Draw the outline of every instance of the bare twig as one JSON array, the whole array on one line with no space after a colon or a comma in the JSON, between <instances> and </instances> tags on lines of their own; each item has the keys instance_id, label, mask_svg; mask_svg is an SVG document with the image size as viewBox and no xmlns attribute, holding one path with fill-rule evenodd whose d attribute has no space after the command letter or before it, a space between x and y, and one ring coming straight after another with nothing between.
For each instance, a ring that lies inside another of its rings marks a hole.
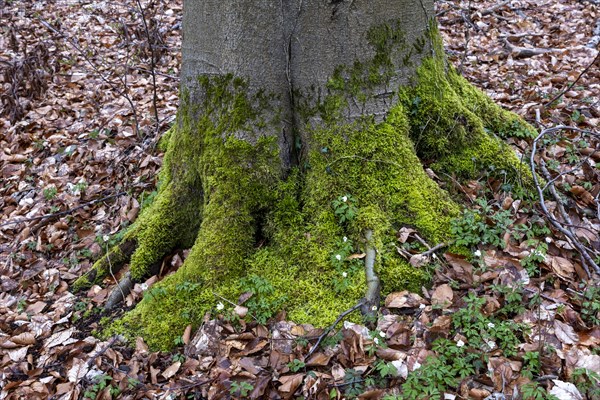
<instances>
[{"instance_id":1,"label":"bare twig","mask_svg":"<svg viewBox=\"0 0 600 400\"><path fill-rule=\"evenodd\" d=\"M598 53L594 59L578 76L575 80L562 91L550 100L544 104L544 107L547 107L551 105L556 101L559 99L575 85L587 72L591 67L593 65L597 62L600 57L600 52L598 52Z\"/></svg>"},{"instance_id":2,"label":"bare twig","mask_svg":"<svg viewBox=\"0 0 600 400\"><path fill-rule=\"evenodd\" d=\"M546 186L556 201L558 211L563 220L562 222L557 220L548 209L545 202L544 191L539 181L537 173L535 158L539 145L540 140L546 135L563 130L568 130L595 135L595 133L587 131L574 127L560 125L555 127L542 130L538 136L533 141L530 159L530 166L534 182L540 201L540 205L547 218L554 227L568 239L581 255L584 267L589 276L590 274L586 266L591 266L596 273L600 273L600 268L590 255L586 246L581 243L572 229L573 224L560 199L550 173L542 156L539 163L543 178L549 182Z\"/></svg>"},{"instance_id":3,"label":"bare twig","mask_svg":"<svg viewBox=\"0 0 600 400\"><path fill-rule=\"evenodd\" d=\"M88 56L86 52L78 46L78 44L65 34L55 28L48 22L39 17L38 20L48 29L61 37L74 48L76 49L93 70L100 78L105 83L120 96L124 98L128 102L132 112L136 127L136 132L139 136L139 121L134 103L127 91L127 87L125 85L125 90L120 89L117 85L103 74L92 60ZM123 80L121 80L122 84Z\"/></svg>"},{"instance_id":4,"label":"bare twig","mask_svg":"<svg viewBox=\"0 0 600 400\"><path fill-rule=\"evenodd\" d=\"M139 9L143 23L146 36L148 41L148 45L150 49L150 59L151 57L150 69L153 85L153 101L154 115L156 123L156 128L155 133L158 133L160 125L160 121L157 109L158 109L158 98L157 94L156 73L156 65L154 43L152 43L152 40L142 6L140 0L136 0L137 5Z\"/></svg>"},{"instance_id":5,"label":"bare twig","mask_svg":"<svg viewBox=\"0 0 600 400\"><path fill-rule=\"evenodd\" d=\"M327 328L325 330L320 336L319 334L318 340L305 357L305 359L309 359L312 354L314 353L321 343L322 341L345 317L358 309L362 307L365 301L364 299L360 301L356 305L340 314L334 323Z\"/></svg>"},{"instance_id":6,"label":"bare twig","mask_svg":"<svg viewBox=\"0 0 600 400\"><path fill-rule=\"evenodd\" d=\"M77 210L96 203L107 200L127 194L127 192L120 192L115 194L103 197L102 198L89 201L78 206L64 211L59 212L35 217L27 218L6 222L0 225L0 227L27 222L46 219L50 218L54 218L70 214Z\"/></svg>"}]
</instances>

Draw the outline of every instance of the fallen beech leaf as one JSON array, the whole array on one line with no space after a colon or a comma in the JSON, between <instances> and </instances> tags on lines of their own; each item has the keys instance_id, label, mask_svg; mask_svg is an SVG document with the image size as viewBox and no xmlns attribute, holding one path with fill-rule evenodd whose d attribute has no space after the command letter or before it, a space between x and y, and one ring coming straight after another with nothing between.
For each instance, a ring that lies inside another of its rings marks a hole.
<instances>
[{"instance_id":1,"label":"fallen beech leaf","mask_svg":"<svg viewBox=\"0 0 600 400\"><path fill-rule=\"evenodd\" d=\"M452 304L453 296L453 291L451 287L447 284L442 284L435 289L432 295L431 301L433 305L441 306L443 309L448 308Z\"/></svg>"},{"instance_id":2,"label":"fallen beech leaf","mask_svg":"<svg viewBox=\"0 0 600 400\"><path fill-rule=\"evenodd\" d=\"M564 323L558 320L554 320L554 326L555 334L560 341L565 344L575 344L579 342L579 338L577 334L571 326Z\"/></svg>"},{"instance_id":3,"label":"fallen beech leaf","mask_svg":"<svg viewBox=\"0 0 600 400\"><path fill-rule=\"evenodd\" d=\"M18 345L30 345L35 344L36 341L34 335L30 332L24 332L20 334L12 337L9 339L14 343Z\"/></svg>"},{"instance_id":4,"label":"fallen beech leaf","mask_svg":"<svg viewBox=\"0 0 600 400\"><path fill-rule=\"evenodd\" d=\"M291 394L295 392L302 382L305 374L293 374L295 375L280 376L279 381L283 384L279 387L279 391Z\"/></svg>"},{"instance_id":5,"label":"fallen beech leaf","mask_svg":"<svg viewBox=\"0 0 600 400\"><path fill-rule=\"evenodd\" d=\"M192 326L190 325L186 326L186 327L182 336L182 340L185 345L189 344L190 339L191 335Z\"/></svg>"},{"instance_id":6,"label":"fallen beech leaf","mask_svg":"<svg viewBox=\"0 0 600 400\"><path fill-rule=\"evenodd\" d=\"M70 338L75 331L76 327L73 327L69 328L69 329L55 333L49 338L47 340L44 347L49 348L54 347L60 345L64 345L66 341Z\"/></svg>"},{"instance_id":7,"label":"fallen beech leaf","mask_svg":"<svg viewBox=\"0 0 600 400\"><path fill-rule=\"evenodd\" d=\"M362 258L366 257L366 253L356 253L351 255L346 258L348 260L358 259L362 259Z\"/></svg>"},{"instance_id":8,"label":"fallen beech leaf","mask_svg":"<svg viewBox=\"0 0 600 400\"><path fill-rule=\"evenodd\" d=\"M181 361L180 363L179 361L174 363L170 366L164 371L163 371L161 375L167 379L168 379L176 374L179 369L181 365Z\"/></svg>"},{"instance_id":9,"label":"fallen beech leaf","mask_svg":"<svg viewBox=\"0 0 600 400\"><path fill-rule=\"evenodd\" d=\"M67 375L69 382L77 383L81 379L87 374L89 368L86 362L78 358L74 358L72 366L67 373Z\"/></svg>"},{"instance_id":10,"label":"fallen beech leaf","mask_svg":"<svg viewBox=\"0 0 600 400\"><path fill-rule=\"evenodd\" d=\"M29 347L30 346L25 346L27 347L20 347L22 348L8 350L7 353L9 357L13 362L17 362L21 361L26 357Z\"/></svg>"},{"instance_id":11,"label":"fallen beech leaf","mask_svg":"<svg viewBox=\"0 0 600 400\"><path fill-rule=\"evenodd\" d=\"M244 318L247 314L248 312L248 308L243 306L239 306L239 305L234 308L234 310L235 314L239 316L240 318Z\"/></svg>"},{"instance_id":12,"label":"fallen beech leaf","mask_svg":"<svg viewBox=\"0 0 600 400\"><path fill-rule=\"evenodd\" d=\"M415 254L410 258L409 262L413 267L418 268L428 264L430 261L430 257L426 255L419 254Z\"/></svg>"},{"instance_id":13,"label":"fallen beech leaf","mask_svg":"<svg viewBox=\"0 0 600 400\"><path fill-rule=\"evenodd\" d=\"M306 366L312 367L315 366L326 366L329 362L331 358L331 355L326 355L323 353L318 352L312 355L310 359L306 361Z\"/></svg>"},{"instance_id":14,"label":"fallen beech leaf","mask_svg":"<svg viewBox=\"0 0 600 400\"><path fill-rule=\"evenodd\" d=\"M573 263L569 260L565 258L556 256L550 258L550 265L553 271L562 278L568 280L572 280L575 269Z\"/></svg>"},{"instance_id":15,"label":"fallen beech leaf","mask_svg":"<svg viewBox=\"0 0 600 400\"><path fill-rule=\"evenodd\" d=\"M417 294L406 291L402 291L400 292L395 292L391 293L386 297L385 302L385 308L414 308L418 307L425 302L423 298Z\"/></svg>"},{"instance_id":16,"label":"fallen beech leaf","mask_svg":"<svg viewBox=\"0 0 600 400\"><path fill-rule=\"evenodd\" d=\"M560 400L583 400L583 398L577 387L573 384L569 382L565 382L558 380L552 380L555 386L550 390L549 394L554 396Z\"/></svg>"}]
</instances>

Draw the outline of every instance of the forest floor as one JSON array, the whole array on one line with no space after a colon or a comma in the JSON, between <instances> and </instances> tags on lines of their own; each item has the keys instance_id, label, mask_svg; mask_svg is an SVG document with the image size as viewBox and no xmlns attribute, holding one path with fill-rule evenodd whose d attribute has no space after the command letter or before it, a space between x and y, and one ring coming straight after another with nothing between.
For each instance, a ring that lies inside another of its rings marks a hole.
<instances>
[{"instance_id":1,"label":"forest floor","mask_svg":"<svg viewBox=\"0 0 600 400\"><path fill-rule=\"evenodd\" d=\"M162 156L155 144L174 119L177 108L182 6L179 0L144 2L145 26L136 1L0 1L0 69L1 73L0 144L0 399L260 398L551 399L600 399L600 293L598 263L600 248L600 169L600 68L600 5L595 1L559 0L469 1L449 0L437 2L437 14L450 60L465 76L503 106L523 116L543 133L536 142L535 167L541 176L551 177L543 201L518 198L516 189L483 173L479 180L454 184L470 209L454 222L457 237L473 249L473 256L462 257L439 250L430 260L434 286L418 294L403 292L387 295L375 330L347 323L332 331L321 347L307 357L321 331L275 317L265 327L252 321L228 321L230 305L201 328L213 345L198 357L187 357L184 349L194 332L182 332L173 352L150 352L142 339L128 346L115 337L106 341L93 337L113 282L74 295L69 286L102 254L152 197ZM423 245L411 230L402 229L397 247L410 260L422 259ZM534 140L521 138L510 142L528 163ZM135 287L124 303L131 308L158 277ZM180 266L186 254L183 250L164 261L163 274ZM561 124L579 129L552 130Z\"/></svg>"}]
</instances>

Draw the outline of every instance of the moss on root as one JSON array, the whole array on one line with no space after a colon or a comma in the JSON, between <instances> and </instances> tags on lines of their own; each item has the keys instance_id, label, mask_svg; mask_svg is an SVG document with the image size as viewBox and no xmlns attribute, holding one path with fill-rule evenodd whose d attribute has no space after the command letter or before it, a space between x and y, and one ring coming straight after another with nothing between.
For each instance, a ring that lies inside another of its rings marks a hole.
<instances>
[{"instance_id":1,"label":"moss on root","mask_svg":"<svg viewBox=\"0 0 600 400\"><path fill-rule=\"evenodd\" d=\"M141 335L153 349L169 349L188 324L197 325L222 297L235 301L242 292L251 290L243 277L256 277L270 289L254 295L256 303L281 305L291 320L323 326L331 323L340 313L354 305L365 294L366 286L362 260L347 256L364 251L368 246L377 248L376 272L382 282L383 294L406 288L417 292L427 279L423 272L410 266L395 252L396 231L409 224L434 243L450 238L450 218L460 210L425 172L418 157L436 157L435 167L465 178L480 172L478 166L494 163L497 168L520 170L517 158L508 147L485 130L506 134L516 124L528 131L529 127L517 117L500 109L450 69L441 55L423 60L414 86L400 88L399 96L382 121L366 115L350 121L343 116L351 103L367 103L378 85L388 85L393 75L385 72L393 67L388 49L378 47L376 60L335 70L328 86L328 94L319 100L297 93L299 121L303 135L304 155L299 165L283 179L275 134L281 122L269 96L262 93L251 95L244 80L231 76L199 79L204 96L198 109L182 107L178 124L172 131L161 177L162 185L154 205L145 211L126 238L137 240L138 248L132 257L131 270L138 279L146 275L148 267L172 247L196 240L182 268L153 287L137 307L105 330L107 334L120 333L130 337ZM398 26L373 30L370 39L406 50ZM356 217L341 222L331 202L348 195L357 209ZM365 230L373 231L373 238L368 244L364 242ZM382 72L383 79L373 79L373 72Z\"/></svg>"}]
</instances>

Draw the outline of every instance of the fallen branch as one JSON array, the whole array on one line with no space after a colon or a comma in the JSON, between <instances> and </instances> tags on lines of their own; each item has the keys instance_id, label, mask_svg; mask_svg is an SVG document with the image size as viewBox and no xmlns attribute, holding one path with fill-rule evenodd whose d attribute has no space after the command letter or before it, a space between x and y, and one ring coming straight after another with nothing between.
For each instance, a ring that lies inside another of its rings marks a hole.
<instances>
[{"instance_id":1,"label":"fallen branch","mask_svg":"<svg viewBox=\"0 0 600 400\"><path fill-rule=\"evenodd\" d=\"M309 359L312 354L314 353L321 343L322 341L345 317L363 306L365 300L363 299L356 305L340 314L334 323L327 328L325 330L320 336L319 334L318 340L305 357L305 359Z\"/></svg>"},{"instance_id":2,"label":"fallen branch","mask_svg":"<svg viewBox=\"0 0 600 400\"><path fill-rule=\"evenodd\" d=\"M89 201L73 208L63 211L50 214L46 214L41 216L34 217L21 219L7 222L0 224L0 227L15 224L52 218L54 218L70 214L80 209L93 204L113 198L122 196L128 193L126 192L119 192L119 193L111 195L98 199Z\"/></svg>"},{"instance_id":3,"label":"fallen branch","mask_svg":"<svg viewBox=\"0 0 600 400\"><path fill-rule=\"evenodd\" d=\"M564 207L558 194L551 175L542 156L539 163L543 178L550 183L544 186L548 189L556 202L559 213L564 221L558 221L548 209L545 202L544 190L540 184L536 167L535 158L539 145L540 140L546 135L563 130L569 130L583 133L596 135L595 133L587 131L574 127L560 125L555 127L542 130L532 143L532 150L530 158L530 167L542 210L545 215L552 225L567 238L570 243L577 249L582 258L584 268L589 278L591 274L587 267L588 265L592 267L596 273L600 274L600 268L590 255L586 246L581 243L572 229L574 225Z\"/></svg>"},{"instance_id":4,"label":"fallen branch","mask_svg":"<svg viewBox=\"0 0 600 400\"><path fill-rule=\"evenodd\" d=\"M594 65L600 58L600 52L598 52L596 56L590 64L579 74L577 78L562 91L557 95L543 105L544 107L548 107L558 100L576 84L582 77L582 76L586 74L593 64Z\"/></svg>"}]
</instances>

